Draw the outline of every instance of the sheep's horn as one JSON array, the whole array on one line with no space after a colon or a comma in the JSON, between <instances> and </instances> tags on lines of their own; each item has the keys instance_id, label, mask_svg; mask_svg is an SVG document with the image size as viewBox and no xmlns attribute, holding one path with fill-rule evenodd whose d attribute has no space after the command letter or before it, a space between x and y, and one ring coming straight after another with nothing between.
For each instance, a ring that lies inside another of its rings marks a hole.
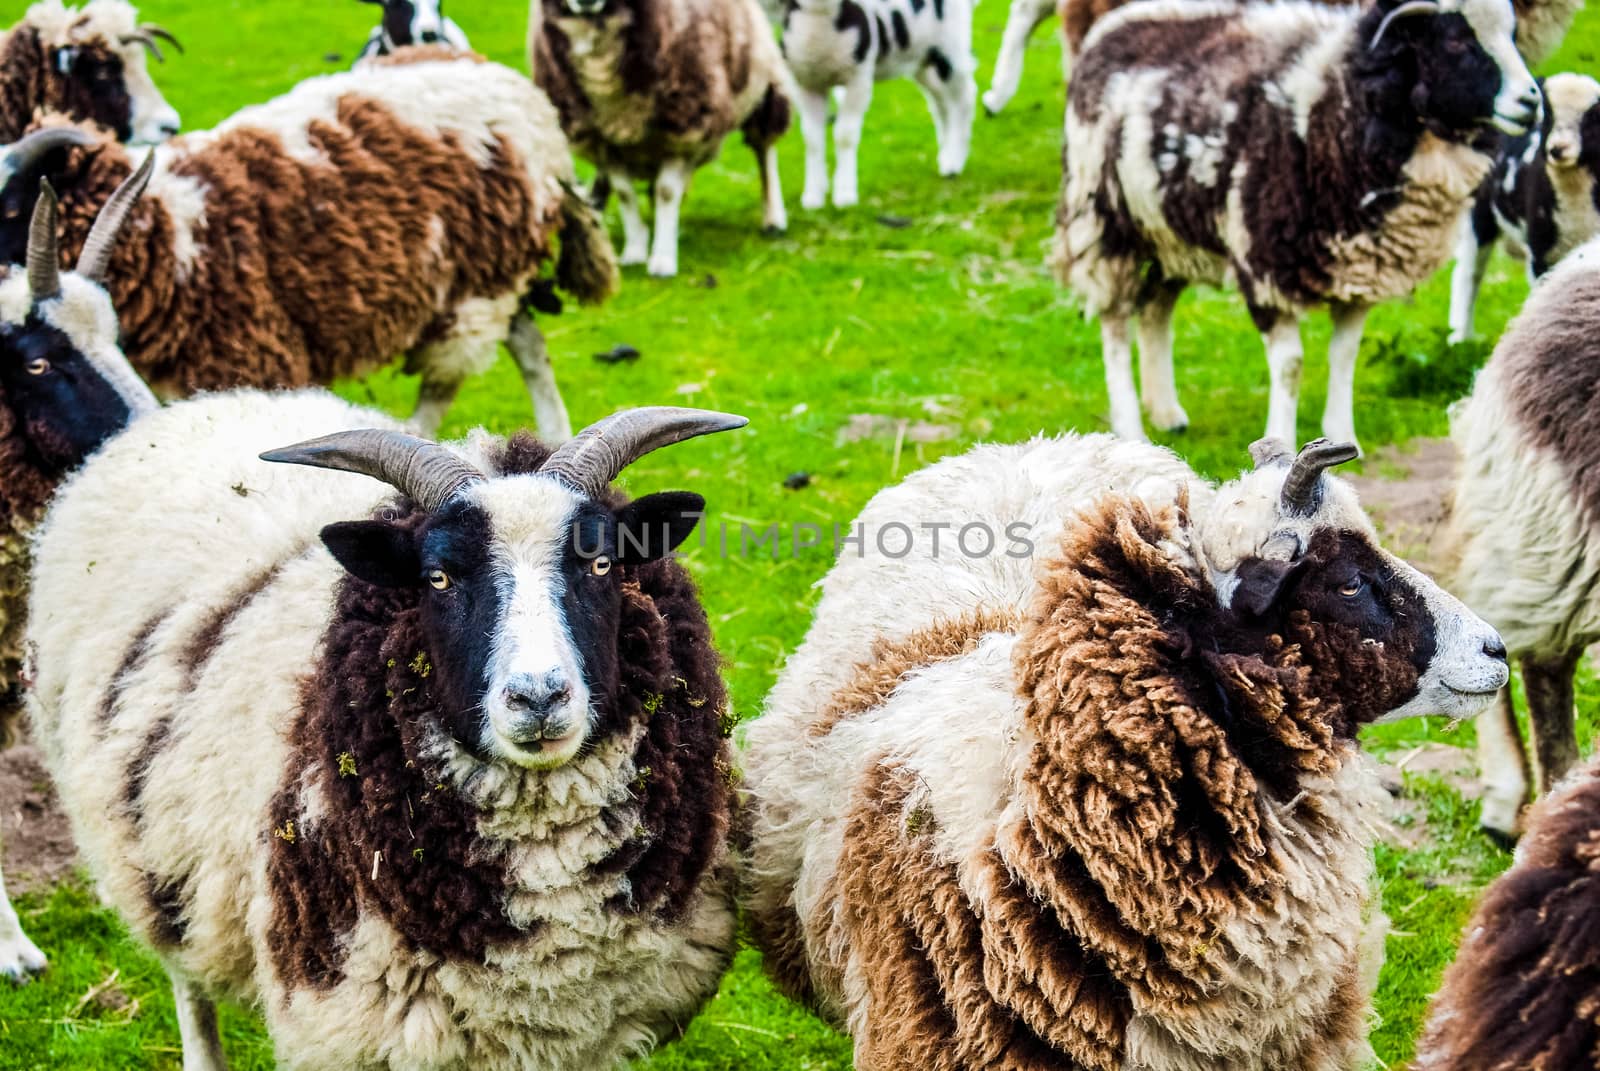
<instances>
[{"instance_id":1,"label":"sheep's horn","mask_svg":"<svg viewBox=\"0 0 1600 1071\"><path fill-rule=\"evenodd\" d=\"M119 186L98 213L78 259L75 271L84 278L97 283L103 282L116 242L134 205L146 188L154 168L155 150L152 148L136 171Z\"/></svg>"},{"instance_id":2,"label":"sheep's horn","mask_svg":"<svg viewBox=\"0 0 1600 1071\"><path fill-rule=\"evenodd\" d=\"M1319 485L1323 472L1330 467L1350 461L1359 456L1359 449L1354 443L1335 443L1323 437L1306 444L1296 457L1283 483L1280 500L1283 511L1290 514L1305 514L1313 512L1317 507L1320 496Z\"/></svg>"},{"instance_id":3,"label":"sheep's horn","mask_svg":"<svg viewBox=\"0 0 1600 1071\"><path fill-rule=\"evenodd\" d=\"M1268 436L1258 440L1251 444L1248 449L1256 468L1279 463L1288 463L1293 460L1294 454L1290 446L1280 439Z\"/></svg>"},{"instance_id":4,"label":"sheep's horn","mask_svg":"<svg viewBox=\"0 0 1600 1071\"><path fill-rule=\"evenodd\" d=\"M261 460L354 472L386 482L431 513L466 488L484 480L483 473L451 451L435 443L399 431L375 429L363 429L336 433L259 454Z\"/></svg>"},{"instance_id":5,"label":"sheep's horn","mask_svg":"<svg viewBox=\"0 0 1600 1071\"><path fill-rule=\"evenodd\" d=\"M26 270L32 301L37 302L58 296L61 290L57 238L57 197L49 182L42 180L32 216L26 255Z\"/></svg>"},{"instance_id":6,"label":"sheep's horn","mask_svg":"<svg viewBox=\"0 0 1600 1071\"><path fill-rule=\"evenodd\" d=\"M170 32L159 26L152 24L141 24L134 32L121 36L118 40L123 44L138 43L148 49L159 62L164 62L165 57L156 39L159 38L172 44L180 54L184 52L183 46Z\"/></svg>"},{"instance_id":7,"label":"sheep's horn","mask_svg":"<svg viewBox=\"0 0 1600 1071\"><path fill-rule=\"evenodd\" d=\"M77 127L67 126L63 127L50 127L32 132L13 144L0 159L0 189L3 189L12 176L25 173L37 162L47 154L65 147L82 147L94 144L95 139L85 131Z\"/></svg>"},{"instance_id":8,"label":"sheep's horn","mask_svg":"<svg viewBox=\"0 0 1600 1071\"><path fill-rule=\"evenodd\" d=\"M1437 14L1440 10L1440 5L1434 0L1407 0L1388 14L1382 21L1368 46L1369 50L1375 50L1379 45L1391 23L1400 18L1429 14Z\"/></svg>"},{"instance_id":9,"label":"sheep's horn","mask_svg":"<svg viewBox=\"0 0 1600 1071\"><path fill-rule=\"evenodd\" d=\"M599 497L609 485L626 467L653 450L702 435L741 428L749 422L745 417L712 411L674 407L643 407L614 414L588 427L555 451L539 469L541 474L553 477L579 493L592 498Z\"/></svg>"},{"instance_id":10,"label":"sheep's horn","mask_svg":"<svg viewBox=\"0 0 1600 1071\"><path fill-rule=\"evenodd\" d=\"M141 25L141 29L146 33L154 37L167 41L182 55L185 51L181 43L171 32L156 24L147 23Z\"/></svg>"}]
</instances>

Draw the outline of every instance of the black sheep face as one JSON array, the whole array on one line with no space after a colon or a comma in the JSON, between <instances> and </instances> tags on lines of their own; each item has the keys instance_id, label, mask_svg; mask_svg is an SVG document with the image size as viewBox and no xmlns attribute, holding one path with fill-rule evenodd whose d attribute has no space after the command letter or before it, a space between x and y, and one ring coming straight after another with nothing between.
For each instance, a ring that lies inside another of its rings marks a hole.
<instances>
[{"instance_id":1,"label":"black sheep face","mask_svg":"<svg viewBox=\"0 0 1600 1071\"><path fill-rule=\"evenodd\" d=\"M437 44L446 40L442 0L365 0L365 2L382 4L383 9L381 23L382 34L388 46L394 48L415 45Z\"/></svg>"},{"instance_id":2,"label":"black sheep face","mask_svg":"<svg viewBox=\"0 0 1600 1071\"><path fill-rule=\"evenodd\" d=\"M63 105L56 110L93 122L113 132L118 140L132 144L157 144L175 135L181 127L181 117L158 90L148 68L147 53L161 59L163 55L145 30L129 22L122 35L97 34L91 39L57 48L50 55L54 75L62 84Z\"/></svg>"}]
</instances>

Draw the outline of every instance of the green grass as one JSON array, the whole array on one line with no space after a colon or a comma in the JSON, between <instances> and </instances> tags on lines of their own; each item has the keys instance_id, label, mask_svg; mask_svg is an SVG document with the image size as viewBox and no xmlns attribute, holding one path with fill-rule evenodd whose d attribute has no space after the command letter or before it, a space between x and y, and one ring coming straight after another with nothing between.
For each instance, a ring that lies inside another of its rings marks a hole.
<instances>
[{"instance_id":1,"label":"green grass","mask_svg":"<svg viewBox=\"0 0 1600 1071\"><path fill-rule=\"evenodd\" d=\"M634 490L694 486L709 497L713 524L726 523L736 544L741 524L846 524L874 491L920 466L981 439L1007 440L1069 428L1105 429L1106 407L1097 336L1042 268L1059 176L1060 87L1058 46L1048 31L1034 41L1022 91L1002 117L978 121L972 164L957 181L935 177L931 122L909 82L880 86L862 152L862 207L805 214L798 209L802 148L794 131L781 150L793 222L787 237L760 237L757 176L750 155L732 138L722 159L697 175L685 211L679 280L660 283L630 269L621 295L609 305L545 322L565 396L579 425L625 405L685 402L748 414L751 428L654 455L629 472ZM158 967L80 886L22 899L25 924L53 960L48 974L27 988L0 991L0 1068L177 1069L173 1009ZM156 72L189 128L204 127L307 76L342 65L363 40L375 9L351 2L287 3L151 0L144 13L177 32L189 49ZM1476 890L1509 862L1476 832L1475 810L1439 782L1414 781L1407 790L1425 799L1435 836L1426 851L1379 850L1383 899L1396 924L1379 997L1378 1053L1393 1066L1402 1063ZM1178 309L1178 382L1193 427L1168 441L1205 474L1231 476L1264 422L1267 377L1260 343L1235 295L1192 291ZM784 658L803 636L830 553L784 549L777 560L692 551L741 717L753 717ZM1445 322L1447 279L1425 284L1413 303L1384 306L1371 316L1358 386L1357 418L1367 448L1446 431L1445 406L1462 375L1462 355L1444 353L1436 330ZM648 1066L677 1069L846 1069L849 1042L771 991L753 951L743 950L715 1000L680 1040L659 1050ZM444 432L455 435L476 424L507 432L530 420L529 402L508 359L463 391ZM480 50L521 68L526 8L522 0L474 0L452 10ZM842 444L837 433L856 413L949 427L949 441L897 448L892 435ZM1496 335L1525 295L1520 267L1502 256L1494 262L1479 312L1479 330ZM235 1069L269 1069L271 1048L248 1011L226 1009L223 1029ZM1327 320L1319 317L1309 332L1301 436L1314 435L1322 405ZM408 413L416 382L391 370L341 389L350 397ZM1598 68L1600 14L1585 12L1548 70ZM1373 734L1378 750L1401 750L1429 738L1469 745L1471 730L1418 721ZM986 82L1006 7L989 0L977 13L976 44ZM134 1012L80 999L114 972ZM644 352L634 364L601 365L590 356L625 341ZM1587 737L1600 691L1586 676L1580 697ZM784 478L802 470L814 476L808 488L790 492Z\"/></svg>"}]
</instances>

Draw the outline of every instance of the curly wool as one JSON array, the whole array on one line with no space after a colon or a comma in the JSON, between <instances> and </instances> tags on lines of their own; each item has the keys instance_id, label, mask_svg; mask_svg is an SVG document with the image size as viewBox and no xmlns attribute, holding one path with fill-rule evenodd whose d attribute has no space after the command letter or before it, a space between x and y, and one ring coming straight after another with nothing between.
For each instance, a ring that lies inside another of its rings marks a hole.
<instances>
[{"instance_id":1,"label":"curly wool","mask_svg":"<svg viewBox=\"0 0 1600 1071\"><path fill-rule=\"evenodd\" d=\"M6 474L0 482L0 748L13 743L21 713L20 691L24 660L23 640L26 624L26 600L31 562L29 535L42 515L60 476L41 467L35 459L0 386L0 471Z\"/></svg>"}]
</instances>

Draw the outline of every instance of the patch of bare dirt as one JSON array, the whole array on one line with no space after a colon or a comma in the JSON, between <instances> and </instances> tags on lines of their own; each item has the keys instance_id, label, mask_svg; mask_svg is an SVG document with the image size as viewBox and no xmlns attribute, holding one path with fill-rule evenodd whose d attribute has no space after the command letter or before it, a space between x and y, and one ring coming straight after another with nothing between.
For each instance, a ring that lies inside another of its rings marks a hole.
<instances>
[{"instance_id":1,"label":"patch of bare dirt","mask_svg":"<svg viewBox=\"0 0 1600 1071\"><path fill-rule=\"evenodd\" d=\"M1386 445L1368 456L1362 474L1348 478L1380 530L1390 550L1436 578L1442 559L1444 529L1458 464L1455 447L1448 439L1415 439L1401 447Z\"/></svg>"},{"instance_id":2,"label":"patch of bare dirt","mask_svg":"<svg viewBox=\"0 0 1600 1071\"><path fill-rule=\"evenodd\" d=\"M1424 799L1406 792L1404 774L1438 779L1466 800L1481 798L1483 786L1479 778L1475 756L1466 748L1431 741L1406 751L1393 753L1379 763L1380 776L1389 798L1383 840L1410 851L1426 848L1433 840L1427 819L1428 807Z\"/></svg>"},{"instance_id":3,"label":"patch of bare dirt","mask_svg":"<svg viewBox=\"0 0 1600 1071\"><path fill-rule=\"evenodd\" d=\"M10 894L44 891L65 878L76 864L76 853L70 830L36 746L25 744L0 752L0 842L6 886Z\"/></svg>"},{"instance_id":4,"label":"patch of bare dirt","mask_svg":"<svg viewBox=\"0 0 1600 1071\"><path fill-rule=\"evenodd\" d=\"M912 444L942 442L956 438L960 431L954 426L923 421L906 421L879 414L853 414L837 434L837 440L840 445L874 439L899 439Z\"/></svg>"}]
</instances>

